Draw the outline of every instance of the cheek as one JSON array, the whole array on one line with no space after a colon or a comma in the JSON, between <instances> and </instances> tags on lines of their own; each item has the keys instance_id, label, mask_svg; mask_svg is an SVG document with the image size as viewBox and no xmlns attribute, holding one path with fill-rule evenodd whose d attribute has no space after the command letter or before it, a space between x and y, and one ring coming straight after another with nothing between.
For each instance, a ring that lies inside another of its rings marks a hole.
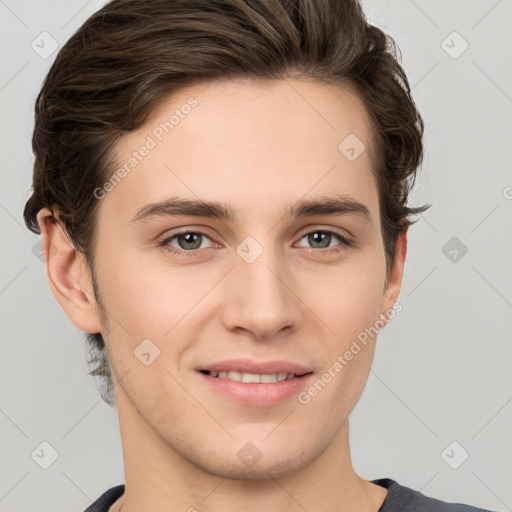
<instances>
[{"instance_id":1,"label":"cheek","mask_svg":"<svg viewBox=\"0 0 512 512\"><path fill-rule=\"evenodd\" d=\"M328 419L322 418L327 422L340 426L348 416L360 397L368 378L374 356L376 337L374 328L379 317L383 283L380 274L369 270L358 272L355 268L339 275L339 279L326 280L323 294L318 294L314 309L324 324L328 326L327 334L320 339L318 353L322 355L323 368L317 379L301 398L301 403L308 403L312 410L318 411L318 415L327 414Z\"/></svg>"},{"instance_id":2,"label":"cheek","mask_svg":"<svg viewBox=\"0 0 512 512\"><path fill-rule=\"evenodd\" d=\"M110 254L102 268L102 288L105 301L111 314L125 329L134 340L148 338L161 339L176 324L181 321L211 286L210 282L203 274L176 268L171 270L169 266L153 263L149 265L141 258Z\"/></svg>"},{"instance_id":3,"label":"cheek","mask_svg":"<svg viewBox=\"0 0 512 512\"><path fill-rule=\"evenodd\" d=\"M376 339L375 326L380 317L380 309L385 277L385 264L383 259L369 253L368 258L364 258L356 264L347 265L338 268L336 272L331 271L316 276L315 280L309 283L316 292L308 296L313 310L327 327L321 341L323 347L318 352L324 354L323 363L323 374L319 375L320 381L316 387L322 390L316 406L330 408L329 404L335 402L339 405L331 411L333 421L342 421L356 403L366 383L373 359ZM312 390L313 394L318 391Z\"/></svg>"},{"instance_id":4,"label":"cheek","mask_svg":"<svg viewBox=\"0 0 512 512\"><path fill-rule=\"evenodd\" d=\"M328 332L336 339L347 341L366 328L372 325L378 320L385 278L385 273L381 270L383 266L379 260L373 264L357 265L347 265L335 270L330 269L324 273L316 273L315 278L310 280L302 289L310 291L304 293L304 300L309 302L313 310L328 328Z\"/></svg>"}]
</instances>

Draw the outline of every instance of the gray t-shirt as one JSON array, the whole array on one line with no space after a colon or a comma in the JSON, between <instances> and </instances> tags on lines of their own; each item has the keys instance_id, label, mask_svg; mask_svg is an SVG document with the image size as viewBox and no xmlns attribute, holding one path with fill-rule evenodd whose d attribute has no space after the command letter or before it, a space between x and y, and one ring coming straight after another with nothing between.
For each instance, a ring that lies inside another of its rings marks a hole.
<instances>
[{"instance_id":1,"label":"gray t-shirt","mask_svg":"<svg viewBox=\"0 0 512 512\"><path fill-rule=\"evenodd\" d=\"M407 487L402 486L395 481L389 478L380 478L382 479L372 480L373 483L387 489L388 493L384 502L378 512L493 512L459 503L449 503L426 496L419 492ZM124 492L125 486L122 484L108 490L86 509L84 512L107 512L114 503Z\"/></svg>"}]
</instances>

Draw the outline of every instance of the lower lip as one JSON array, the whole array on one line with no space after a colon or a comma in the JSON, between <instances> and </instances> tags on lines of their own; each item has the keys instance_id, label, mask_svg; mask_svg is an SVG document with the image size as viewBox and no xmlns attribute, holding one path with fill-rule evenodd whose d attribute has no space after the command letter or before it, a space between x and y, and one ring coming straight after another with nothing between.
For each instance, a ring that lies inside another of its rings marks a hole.
<instances>
[{"instance_id":1,"label":"lower lip","mask_svg":"<svg viewBox=\"0 0 512 512\"><path fill-rule=\"evenodd\" d=\"M215 390L226 396L232 400L243 405L262 406L267 406L276 404L298 394L310 381L313 376L312 373L286 380L273 383L245 383L225 378L212 377L210 375L198 372L205 382Z\"/></svg>"}]
</instances>

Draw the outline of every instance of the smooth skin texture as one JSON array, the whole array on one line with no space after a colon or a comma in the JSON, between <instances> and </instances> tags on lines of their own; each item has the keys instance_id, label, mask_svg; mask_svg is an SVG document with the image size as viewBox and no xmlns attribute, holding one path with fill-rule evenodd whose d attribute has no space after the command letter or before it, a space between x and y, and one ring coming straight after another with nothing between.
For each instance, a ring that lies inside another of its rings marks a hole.
<instances>
[{"instance_id":1,"label":"smooth skin texture","mask_svg":"<svg viewBox=\"0 0 512 512\"><path fill-rule=\"evenodd\" d=\"M372 169L369 121L361 100L349 90L302 80L280 80L267 84L238 80L190 86L165 100L141 129L122 137L115 150L120 167L145 143L149 134L192 97L199 102L127 176L100 200L95 269L104 316L94 300L90 269L45 208L38 215L46 252L51 248L46 267L51 289L72 322L83 331L103 333L112 367L124 458L126 491L111 510L161 512L171 510L292 512L305 510L377 512L388 491L356 475L351 463L348 417L364 389L374 356L376 336L305 406L294 396L274 406L257 407L237 404L206 386L196 368L224 359L287 360L310 367L319 379L360 333L390 312L400 293L406 249L406 232L399 236L393 268L387 273L379 215L378 192ZM235 212L234 220L188 216L153 216L138 224L130 221L143 206L175 196L186 199L223 202ZM370 219L356 213L285 218L285 209L297 201L339 196L348 197L368 207ZM356 134L367 148L355 161L350 161L337 148L349 134ZM147 367L133 353L143 339L151 339L161 354ZM248 264L235 250L250 235L264 250L254 262ZM250 441L263 455L252 468L243 464L236 453ZM176 233L205 231L194 239ZM336 233L352 241L347 247Z\"/></svg>"}]
</instances>

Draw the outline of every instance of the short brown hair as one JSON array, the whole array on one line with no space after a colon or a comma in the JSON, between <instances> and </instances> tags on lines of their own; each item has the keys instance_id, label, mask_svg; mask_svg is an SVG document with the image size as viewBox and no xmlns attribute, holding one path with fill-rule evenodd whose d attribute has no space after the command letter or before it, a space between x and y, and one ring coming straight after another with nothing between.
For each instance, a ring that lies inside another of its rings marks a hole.
<instances>
[{"instance_id":1,"label":"short brown hair","mask_svg":"<svg viewBox=\"0 0 512 512\"><path fill-rule=\"evenodd\" d=\"M201 82L238 78L265 81L294 77L352 88L364 102L372 124L373 153L376 157L374 172L378 185L382 232L388 269L393 261L397 236L412 223L410 216L426 210L429 206L407 207L408 196L423 156L423 121L414 103L406 74L398 62L396 41L368 22L357 0L113 0L89 18L61 49L45 79L35 105L35 125L32 142L35 157L32 194L24 209L25 223L32 232L40 233L36 216L41 208L58 209L60 220L75 248L84 254L93 272L94 291L101 307L94 271L95 228L98 200L92 192L108 180L116 168L111 149L121 136L141 126L162 101L177 89ZM102 397L109 405L114 403L110 367L101 333L88 333L87 338L96 368L90 374L104 377Z\"/></svg>"}]
</instances>

